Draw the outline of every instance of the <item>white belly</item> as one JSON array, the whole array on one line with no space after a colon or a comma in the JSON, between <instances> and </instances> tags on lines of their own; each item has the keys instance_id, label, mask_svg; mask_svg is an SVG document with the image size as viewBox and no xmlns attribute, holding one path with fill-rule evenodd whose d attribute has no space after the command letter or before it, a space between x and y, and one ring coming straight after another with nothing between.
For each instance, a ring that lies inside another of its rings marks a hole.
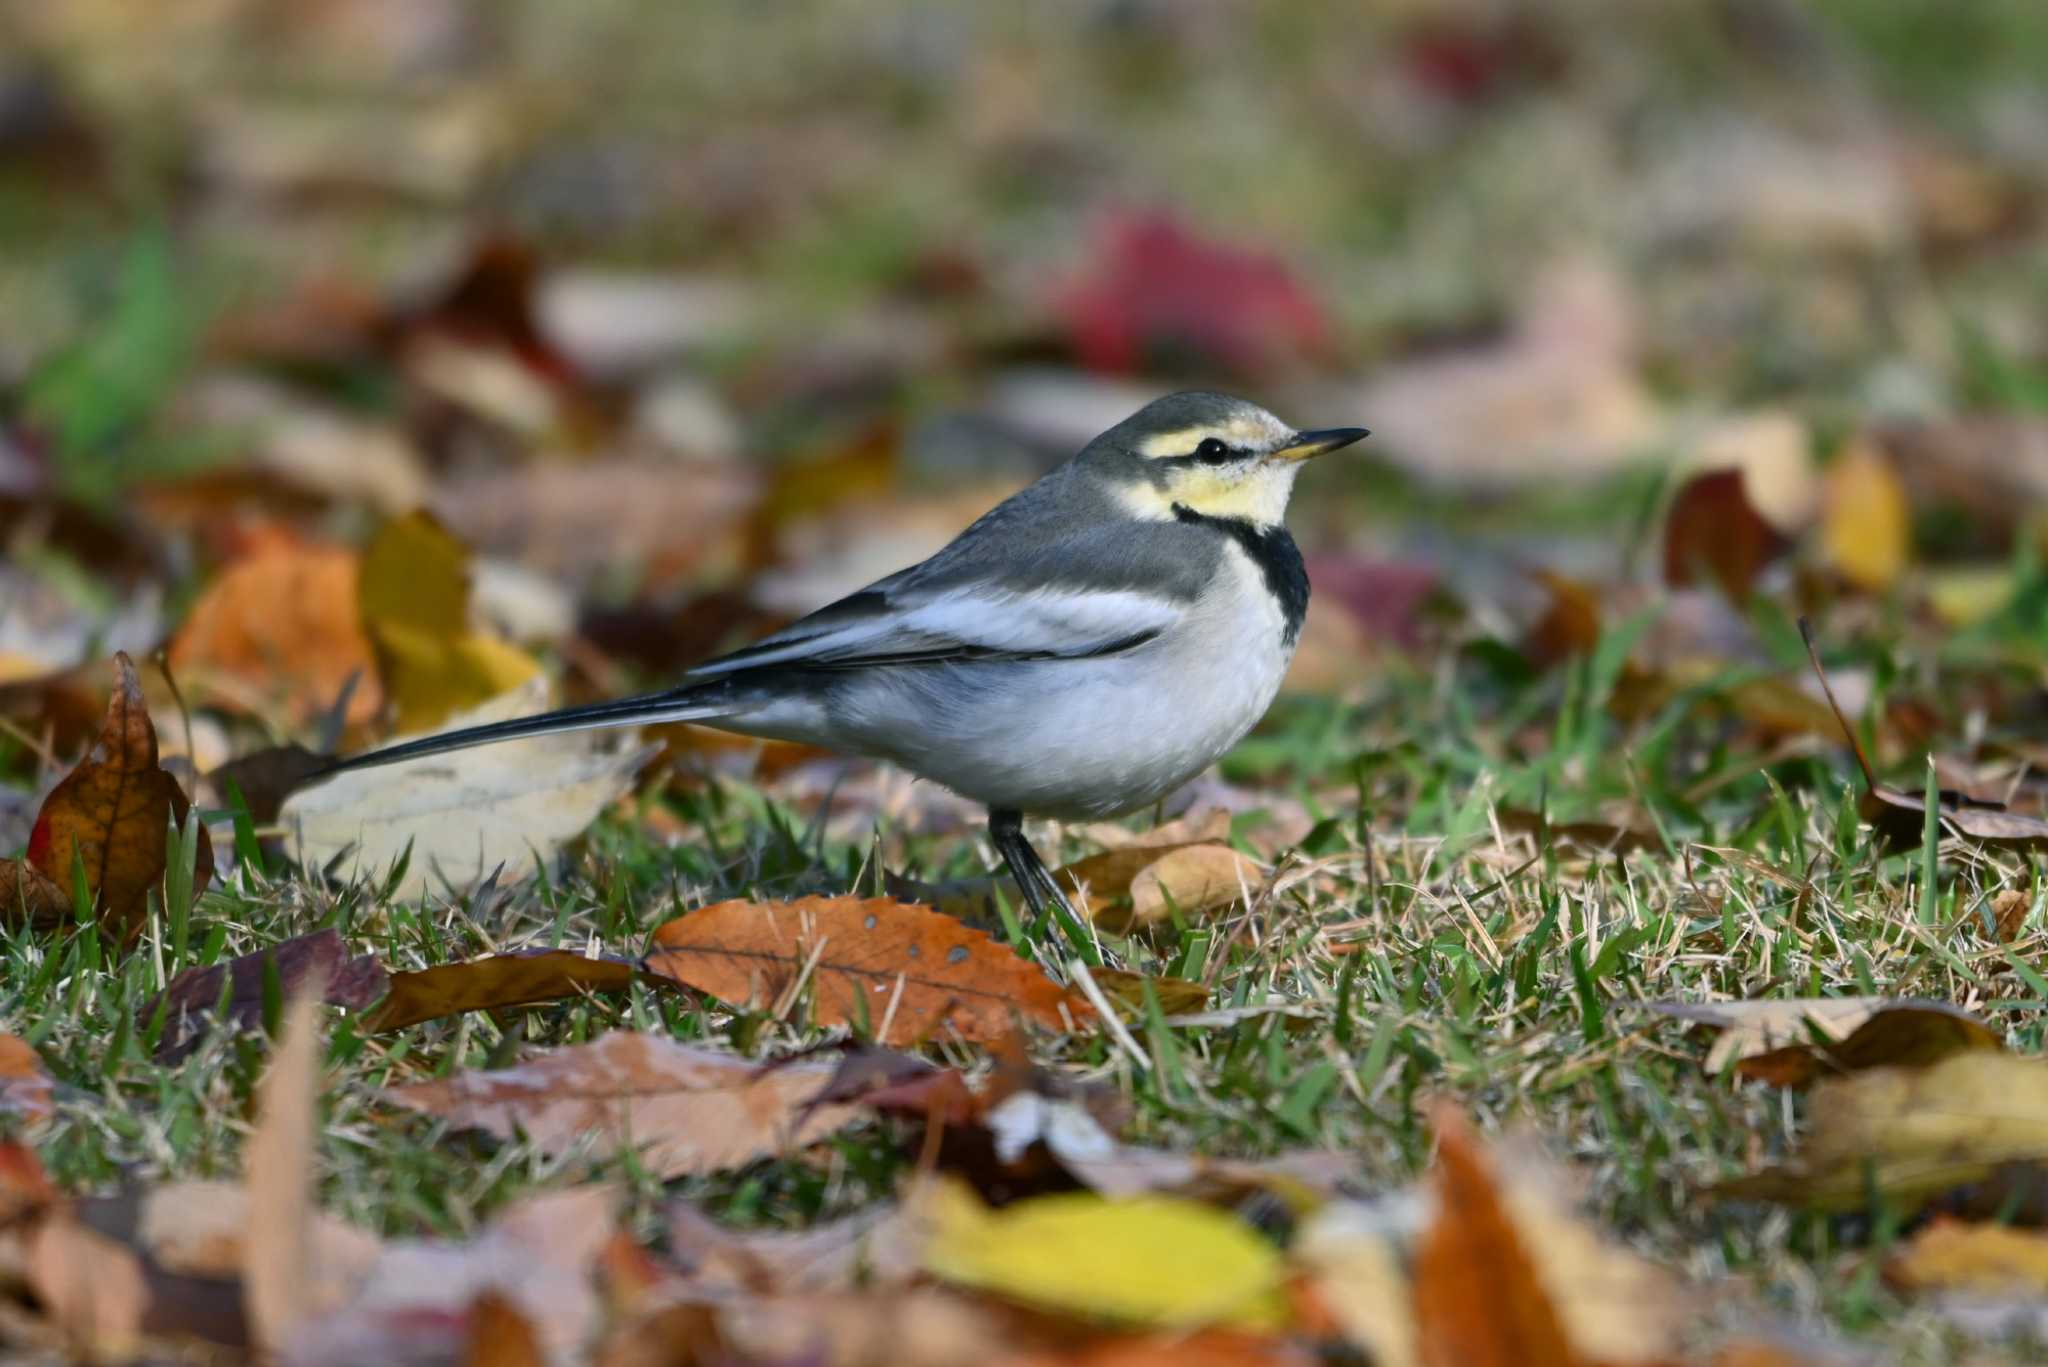
<instances>
[{"instance_id":1,"label":"white belly","mask_svg":"<svg viewBox=\"0 0 2048 1367\"><path fill-rule=\"evenodd\" d=\"M1224 561L1228 585L1162 636L1121 655L1093 659L913 666L848 673L836 682L828 699L798 701L719 724L886 758L976 801L1042 816L1089 819L1119 815L1154 802L1201 772L1246 734L1271 705L1293 651L1283 640L1282 613L1248 558L1233 545Z\"/></svg>"}]
</instances>

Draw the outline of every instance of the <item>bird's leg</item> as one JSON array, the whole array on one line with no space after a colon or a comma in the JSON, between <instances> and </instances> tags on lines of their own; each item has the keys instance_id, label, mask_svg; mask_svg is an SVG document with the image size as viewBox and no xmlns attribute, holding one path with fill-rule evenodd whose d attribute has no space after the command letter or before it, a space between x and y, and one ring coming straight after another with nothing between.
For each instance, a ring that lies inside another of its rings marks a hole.
<instances>
[{"instance_id":1,"label":"bird's leg","mask_svg":"<svg viewBox=\"0 0 2048 1367\"><path fill-rule=\"evenodd\" d=\"M990 837L1033 914L1035 934L1044 937L1048 920L1056 919L1081 952L1093 961L1092 943L1083 921L1023 833L1023 814L1015 809L991 808L989 822Z\"/></svg>"}]
</instances>

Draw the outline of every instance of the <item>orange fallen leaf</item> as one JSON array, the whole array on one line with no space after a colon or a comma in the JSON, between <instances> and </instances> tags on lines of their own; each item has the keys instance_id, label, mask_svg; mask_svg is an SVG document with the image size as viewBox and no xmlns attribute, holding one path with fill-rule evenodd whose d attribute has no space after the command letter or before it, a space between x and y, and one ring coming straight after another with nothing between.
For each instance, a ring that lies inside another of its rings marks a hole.
<instances>
[{"instance_id":1,"label":"orange fallen leaf","mask_svg":"<svg viewBox=\"0 0 2048 1367\"><path fill-rule=\"evenodd\" d=\"M34 1048L16 1035L0 1033L0 1113L28 1120L45 1119L53 1113L52 1095L53 1084Z\"/></svg>"},{"instance_id":2,"label":"orange fallen leaf","mask_svg":"<svg viewBox=\"0 0 2048 1367\"><path fill-rule=\"evenodd\" d=\"M1574 578L1547 570L1538 570L1534 576L1547 592L1547 607L1522 640L1521 651L1536 666L1544 669L1576 656L1589 655L1598 643L1601 631L1600 600L1593 589Z\"/></svg>"},{"instance_id":3,"label":"orange fallen leaf","mask_svg":"<svg viewBox=\"0 0 2048 1367\"><path fill-rule=\"evenodd\" d=\"M381 1032L467 1011L535 1005L596 992L625 992L642 974L631 960L587 957L569 949L541 949L500 954L391 975L389 992L360 1025L367 1032Z\"/></svg>"},{"instance_id":4,"label":"orange fallen leaf","mask_svg":"<svg viewBox=\"0 0 2048 1367\"><path fill-rule=\"evenodd\" d=\"M498 1291L492 1290L479 1295L468 1310L468 1331L461 1358L463 1367L542 1367L548 1360L533 1324L515 1303Z\"/></svg>"},{"instance_id":5,"label":"orange fallen leaf","mask_svg":"<svg viewBox=\"0 0 2048 1367\"><path fill-rule=\"evenodd\" d=\"M884 1044L906 1043L951 1034L985 1043L1004 1036L1017 1017L1048 1029L1071 1030L1094 1014L1086 1002L993 938L927 907L884 899L809 897L786 903L722 902L673 919L657 929L645 967L726 1002L780 1013L789 1009L801 991L810 991L812 1019L823 1025L865 1024Z\"/></svg>"},{"instance_id":6,"label":"orange fallen leaf","mask_svg":"<svg viewBox=\"0 0 2048 1367\"><path fill-rule=\"evenodd\" d=\"M347 548L306 544L280 534L264 538L219 573L197 600L169 644L170 663L179 678L212 705L245 711L276 704L298 725L323 715L353 677L358 680L345 715L349 723L363 723L374 717L382 705L375 660L357 608L359 557Z\"/></svg>"},{"instance_id":7,"label":"orange fallen leaf","mask_svg":"<svg viewBox=\"0 0 2048 1367\"><path fill-rule=\"evenodd\" d=\"M480 1129L505 1140L521 1133L546 1153L563 1153L594 1137L615 1147L636 1149L648 1173L664 1178L721 1170L814 1142L861 1117L860 1109L844 1105L809 1106L834 1071L830 1065L805 1061L768 1066L660 1037L618 1030L592 1043L555 1049L507 1069L468 1072L390 1089L385 1096L396 1104L443 1118L456 1127Z\"/></svg>"},{"instance_id":8,"label":"orange fallen leaf","mask_svg":"<svg viewBox=\"0 0 2048 1367\"><path fill-rule=\"evenodd\" d=\"M1436 1215L1416 1249L1413 1268L1413 1307L1422 1364L1429 1367L1574 1367L1582 1362L1567 1337L1559 1312L1545 1291L1505 1205L1482 1147L1462 1114L1448 1102L1437 1107L1432 1118L1439 1145L1433 1183L1437 1201Z\"/></svg>"},{"instance_id":9,"label":"orange fallen leaf","mask_svg":"<svg viewBox=\"0 0 2048 1367\"><path fill-rule=\"evenodd\" d=\"M139 936L146 916L147 893L159 884L166 866L169 823L186 820L191 806L174 778L158 765L157 742L133 665L126 653L115 656L117 678L101 733L87 756L46 798L30 837L26 861L60 889L71 885L73 867L82 867L101 927L129 945ZM198 831L198 856L194 872L195 894L205 887L213 864L210 842L203 826Z\"/></svg>"}]
</instances>

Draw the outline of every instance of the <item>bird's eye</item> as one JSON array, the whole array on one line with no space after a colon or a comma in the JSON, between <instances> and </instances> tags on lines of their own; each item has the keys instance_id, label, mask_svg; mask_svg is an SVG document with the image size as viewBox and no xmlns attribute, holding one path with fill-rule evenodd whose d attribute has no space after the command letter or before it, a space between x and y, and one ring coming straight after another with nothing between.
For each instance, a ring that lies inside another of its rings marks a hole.
<instances>
[{"instance_id":1,"label":"bird's eye","mask_svg":"<svg viewBox=\"0 0 2048 1367\"><path fill-rule=\"evenodd\" d=\"M1201 441L1195 451L1196 458L1212 462L1223 462L1232 458L1233 453L1227 443L1218 438L1210 437Z\"/></svg>"}]
</instances>

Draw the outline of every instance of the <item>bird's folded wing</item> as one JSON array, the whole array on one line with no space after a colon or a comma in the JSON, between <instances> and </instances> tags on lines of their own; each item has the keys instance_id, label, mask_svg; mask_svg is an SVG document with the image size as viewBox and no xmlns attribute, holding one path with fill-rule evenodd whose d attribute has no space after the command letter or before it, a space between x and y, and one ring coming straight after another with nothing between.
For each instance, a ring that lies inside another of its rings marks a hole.
<instances>
[{"instance_id":1,"label":"bird's folded wing","mask_svg":"<svg viewBox=\"0 0 2048 1367\"><path fill-rule=\"evenodd\" d=\"M750 647L709 661L691 671L692 677L710 677L763 666L846 668L959 660L1084 658L1126 649L1153 638L1179 620L1186 609L1182 603L1140 591L1047 586L1022 591L955 587L929 592L880 585L820 610Z\"/></svg>"}]
</instances>

